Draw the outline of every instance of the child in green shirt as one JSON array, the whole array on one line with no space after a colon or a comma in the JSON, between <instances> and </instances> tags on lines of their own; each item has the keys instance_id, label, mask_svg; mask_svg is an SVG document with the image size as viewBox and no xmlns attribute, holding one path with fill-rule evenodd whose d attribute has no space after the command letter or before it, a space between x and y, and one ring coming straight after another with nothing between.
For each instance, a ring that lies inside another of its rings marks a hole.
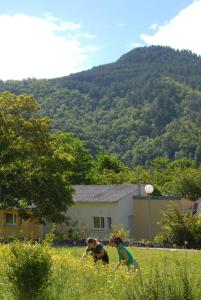
<instances>
[{"instance_id":1,"label":"child in green shirt","mask_svg":"<svg viewBox=\"0 0 201 300\"><path fill-rule=\"evenodd\" d=\"M114 236L110 239L110 245L117 248L117 250L119 257L119 261L117 265L117 268L119 268L122 264L123 261L126 266L128 271L129 271L133 269L137 270L139 274L139 270L140 270L138 262L135 259L131 253L123 244L122 238Z\"/></svg>"}]
</instances>

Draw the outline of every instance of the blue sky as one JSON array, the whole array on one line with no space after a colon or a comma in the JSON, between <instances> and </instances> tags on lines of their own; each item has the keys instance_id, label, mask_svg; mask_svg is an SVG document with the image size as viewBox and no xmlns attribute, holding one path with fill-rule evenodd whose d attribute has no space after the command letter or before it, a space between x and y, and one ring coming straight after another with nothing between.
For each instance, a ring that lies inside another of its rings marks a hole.
<instances>
[{"instance_id":1,"label":"blue sky","mask_svg":"<svg viewBox=\"0 0 201 300\"><path fill-rule=\"evenodd\" d=\"M0 66L1 64L0 79L19 79L28 77L47 78L61 76L102 64L114 61L132 48L142 45L158 44L171 46L179 49L187 48L200 54L201 47L191 40L195 26L198 34L198 20L201 13L201 0L123 0L103 0L99 1L91 0L59 0L55 1L41 0L24 1L18 0L0 0L0 38L4 43L4 49L0 49ZM193 25L186 29L185 24L193 20ZM196 20L192 17L198 10L199 14ZM185 32L189 30L189 43Z\"/></svg>"}]
</instances>

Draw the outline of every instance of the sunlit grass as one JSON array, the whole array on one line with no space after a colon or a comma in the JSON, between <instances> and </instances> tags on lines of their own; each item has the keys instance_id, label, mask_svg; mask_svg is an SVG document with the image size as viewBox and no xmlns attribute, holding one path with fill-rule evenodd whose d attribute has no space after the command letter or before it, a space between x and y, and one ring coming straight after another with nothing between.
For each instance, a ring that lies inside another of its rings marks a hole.
<instances>
[{"instance_id":1,"label":"sunlit grass","mask_svg":"<svg viewBox=\"0 0 201 300\"><path fill-rule=\"evenodd\" d=\"M128 275L125 269L115 270L116 263L118 259L116 249L108 247L108 251L110 258L110 267L105 267L101 265L95 267L91 258L82 261L81 256L83 252L83 248L58 249L53 250L54 265L55 269L52 284L46 292L47 299L109 299L161 299L195 299L201 299L201 290L199 286L201 275L201 270L198 266L201 262L201 252L174 251L152 250L146 250L130 248L137 260L140 262L142 277L137 277L135 273Z\"/></svg>"},{"instance_id":2,"label":"sunlit grass","mask_svg":"<svg viewBox=\"0 0 201 300\"><path fill-rule=\"evenodd\" d=\"M197 251L174 251L146 249L138 249L131 247L130 249L141 266L141 272L142 276L138 277L135 273L127 274L125 268L119 270L115 270L116 263L118 259L116 249L108 247L107 249L110 257L110 266L95 265L90 257L84 260L80 259L85 248L70 248L50 249L53 261L52 276L48 287L39 298L41 300L62 300L66 299L77 300L128 300L134 299L147 300L156 299L161 300L194 299L198 300L201 299L201 287L200 283L201 275L201 252ZM6 258L6 246L0 247L0 273L1 277L0 290L0 299L16 299L11 295L9 283L6 280L5 272Z\"/></svg>"}]
</instances>

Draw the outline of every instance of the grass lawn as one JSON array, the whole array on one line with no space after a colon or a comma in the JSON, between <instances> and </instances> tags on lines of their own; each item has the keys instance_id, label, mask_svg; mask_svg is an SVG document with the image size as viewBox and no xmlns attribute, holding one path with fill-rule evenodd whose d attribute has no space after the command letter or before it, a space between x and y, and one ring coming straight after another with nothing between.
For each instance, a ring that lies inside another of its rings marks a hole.
<instances>
[{"instance_id":1,"label":"grass lawn","mask_svg":"<svg viewBox=\"0 0 201 300\"><path fill-rule=\"evenodd\" d=\"M85 248L69 248L51 249L51 253L53 261L52 274L48 288L38 299L43 300L62 300L66 299L77 300L129 300L134 299L147 300L151 299L158 300L172 300L183 299L187 300L194 299L198 300L201 299L201 251L177 251L129 248L141 266L141 277L137 277L135 273L127 274L124 268L121 270L114 270L118 259L115 248L107 248L110 259L110 266L106 267L101 265L94 266L91 257L83 261L80 259ZM1 265L0 272L1 277L0 290L0 299L15 299L11 293L9 287L9 283L7 282L3 272L5 261L4 257L5 247L1 247L0 252Z\"/></svg>"}]
</instances>

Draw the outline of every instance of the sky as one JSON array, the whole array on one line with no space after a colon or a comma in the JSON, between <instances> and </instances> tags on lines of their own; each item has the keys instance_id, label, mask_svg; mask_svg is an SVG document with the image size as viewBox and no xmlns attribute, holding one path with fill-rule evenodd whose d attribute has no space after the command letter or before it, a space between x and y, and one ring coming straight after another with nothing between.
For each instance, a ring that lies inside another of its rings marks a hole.
<instances>
[{"instance_id":1,"label":"sky","mask_svg":"<svg viewBox=\"0 0 201 300\"><path fill-rule=\"evenodd\" d=\"M153 45L163 45L178 49L188 49L200 55L201 51L200 35L201 31L201 0L98 0L0 0L0 79L49 78L60 77L91 68L91 67L116 61L123 54L137 47Z\"/></svg>"}]
</instances>

